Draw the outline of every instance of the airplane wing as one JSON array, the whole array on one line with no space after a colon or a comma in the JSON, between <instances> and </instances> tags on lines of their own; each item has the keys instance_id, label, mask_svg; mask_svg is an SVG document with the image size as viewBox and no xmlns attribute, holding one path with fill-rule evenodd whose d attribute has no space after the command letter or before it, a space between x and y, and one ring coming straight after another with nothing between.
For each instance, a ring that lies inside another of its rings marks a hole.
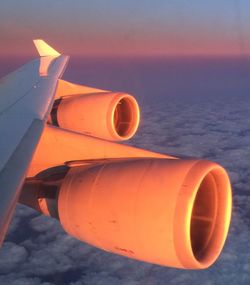
<instances>
[{"instance_id":1,"label":"airplane wing","mask_svg":"<svg viewBox=\"0 0 250 285\"><path fill-rule=\"evenodd\" d=\"M41 40L35 40L34 43L38 51L40 58L33 60L0 80L0 244L2 243L12 217L26 173L35 150L52 107L58 80L61 76L65 68L68 61L68 56L62 55Z\"/></svg>"},{"instance_id":2,"label":"airplane wing","mask_svg":"<svg viewBox=\"0 0 250 285\"><path fill-rule=\"evenodd\" d=\"M104 250L130 258L166 266L189 269L205 269L214 263L222 250L229 228L232 204L230 180L224 168L213 162L201 159L181 159L122 144L115 142L126 140L134 135L138 127L140 116L139 107L134 97L122 92L108 92L58 80L68 60L39 39L36 43L41 58L30 63L3 80L0 97L0 164L0 231L2 240L5 233L17 200L41 213L58 219L66 232L76 238ZM50 112L51 124L43 128ZM147 144L147 135L140 136L143 142ZM57 97L58 101L54 103L51 111L52 101ZM25 183L21 185L25 176Z\"/></svg>"}]
</instances>

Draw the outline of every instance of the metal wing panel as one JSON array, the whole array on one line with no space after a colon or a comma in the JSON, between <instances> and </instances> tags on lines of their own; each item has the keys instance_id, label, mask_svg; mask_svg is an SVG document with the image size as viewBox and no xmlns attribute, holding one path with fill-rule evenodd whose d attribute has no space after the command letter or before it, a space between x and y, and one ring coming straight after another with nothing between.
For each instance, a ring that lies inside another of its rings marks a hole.
<instances>
[{"instance_id":1,"label":"metal wing panel","mask_svg":"<svg viewBox=\"0 0 250 285\"><path fill-rule=\"evenodd\" d=\"M37 119L32 122L27 131L24 135L16 150L13 153L3 169L0 174L0 245L3 241L6 233L18 200L19 194L22 187L22 183L25 178L26 171L32 158L34 150L36 146L43 128L43 121Z\"/></svg>"},{"instance_id":2,"label":"metal wing panel","mask_svg":"<svg viewBox=\"0 0 250 285\"><path fill-rule=\"evenodd\" d=\"M62 75L68 60L68 56L45 56L26 64L15 72L3 78L0 82L0 242L3 240L14 210L25 175L30 162L51 109L53 102L58 79Z\"/></svg>"},{"instance_id":3,"label":"metal wing panel","mask_svg":"<svg viewBox=\"0 0 250 285\"><path fill-rule=\"evenodd\" d=\"M14 102L20 98L20 94L25 95L34 84L40 80L39 71L40 59L36 59L24 65L18 69L4 77L0 79L0 114L5 109L11 106Z\"/></svg>"},{"instance_id":4,"label":"metal wing panel","mask_svg":"<svg viewBox=\"0 0 250 285\"><path fill-rule=\"evenodd\" d=\"M9 79L7 83L13 85L9 87L0 88L0 96L2 100L0 109L0 172L18 144L21 140L23 135L29 127L32 121L35 119L45 120L47 117L53 103L53 97L57 84L57 80L61 75L68 58L63 56L58 58L51 58L51 66L48 71L48 75L39 75L40 64L36 65L32 62L31 64L32 68L28 65L26 65L27 68L23 69L19 77L14 76L15 80ZM25 81L29 82L30 78L32 79L30 84L19 83L21 81ZM44 57L39 60L40 63L44 63ZM35 81L32 73L37 74ZM8 98L5 103L4 98Z\"/></svg>"}]
</instances>

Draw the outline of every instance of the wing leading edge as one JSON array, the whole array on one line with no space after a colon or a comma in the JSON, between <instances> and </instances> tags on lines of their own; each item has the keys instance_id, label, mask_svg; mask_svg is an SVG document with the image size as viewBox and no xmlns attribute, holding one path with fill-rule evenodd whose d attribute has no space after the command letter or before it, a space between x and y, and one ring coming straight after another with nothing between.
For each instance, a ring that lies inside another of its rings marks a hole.
<instances>
[{"instance_id":1,"label":"wing leading edge","mask_svg":"<svg viewBox=\"0 0 250 285\"><path fill-rule=\"evenodd\" d=\"M26 173L35 150L52 107L58 80L62 75L68 61L68 56L61 55L42 40L35 40L34 42L38 51L40 58L33 60L7 76L0 80L0 245L4 238L13 214Z\"/></svg>"}]
</instances>

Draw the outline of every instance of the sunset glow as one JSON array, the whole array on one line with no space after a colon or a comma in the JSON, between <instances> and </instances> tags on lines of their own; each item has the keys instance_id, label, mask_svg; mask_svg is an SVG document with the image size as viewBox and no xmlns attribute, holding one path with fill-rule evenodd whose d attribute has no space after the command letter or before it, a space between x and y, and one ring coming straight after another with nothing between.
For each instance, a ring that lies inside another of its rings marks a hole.
<instances>
[{"instance_id":1,"label":"sunset glow","mask_svg":"<svg viewBox=\"0 0 250 285\"><path fill-rule=\"evenodd\" d=\"M33 55L34 51L29 43L34 38L44 38L57 47L72 55L108 56L113 55L123 56L134 55L148 56L161 55L167 56L184 55L229 55L248 54L250 50L250 41L248 30L250 18L247 13L250 9L250 3L246 1L210 1L198 3L193 0L185 2L181 1L146 1L142 3L130 1L111 1L107 3L103 1L51 1L47 0L39 2L28 0L21 2L16 0L2 3L0 13L1 41L1 50L0 55L17 54L17 47L19 55Z\"/></svg>"}]
</instances>

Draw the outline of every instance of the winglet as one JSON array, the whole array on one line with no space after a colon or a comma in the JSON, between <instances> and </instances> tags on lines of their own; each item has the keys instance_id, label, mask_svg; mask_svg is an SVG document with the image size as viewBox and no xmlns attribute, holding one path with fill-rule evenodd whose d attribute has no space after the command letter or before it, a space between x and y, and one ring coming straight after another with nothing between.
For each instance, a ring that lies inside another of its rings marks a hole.
<instances>
[{"instance_id":1,"label":"winglet","mask_svg":"<svg viewBox=\"0 0 250 285\"><path fill-rule=\"evenodd\" d=\"M36 39L34 40L33 41L35 46L38 52L41 57L44 56L58 56L61 54L58 52L50 46L44 41L41 39Z\"/></svg>"}]
</instances>

